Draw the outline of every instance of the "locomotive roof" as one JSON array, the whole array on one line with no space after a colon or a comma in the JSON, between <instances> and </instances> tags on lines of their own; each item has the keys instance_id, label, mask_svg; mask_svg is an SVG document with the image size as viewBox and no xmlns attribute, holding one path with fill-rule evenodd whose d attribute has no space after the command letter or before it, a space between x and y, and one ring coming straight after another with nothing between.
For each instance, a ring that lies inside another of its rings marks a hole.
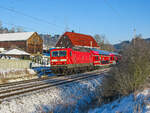
<instances>
[{"instance_id":1,"label":"locomotive roof","mask_svg":"<svg viewBox=\"0 0 150 113\"><path fill-rule=\"evenodd\" d=\"M70 32L65 32L63 36L67 36L70 40L74 46L90 47L92 46L93 47L99 47L96 41L92 36L78 33Z\"/></svg>"},{"instance_id":2,"label":"locomotive roof","mask_svg":"<svg viewBox=\"0 0 150 113\"><path fill-rule=\"evenodd\" d=\"M15 41L22 40L26 40L31 37L34 33L35 32L21 32L17 33L8 33L0 34L0 41Z\"/></svg>"}]
</instances>

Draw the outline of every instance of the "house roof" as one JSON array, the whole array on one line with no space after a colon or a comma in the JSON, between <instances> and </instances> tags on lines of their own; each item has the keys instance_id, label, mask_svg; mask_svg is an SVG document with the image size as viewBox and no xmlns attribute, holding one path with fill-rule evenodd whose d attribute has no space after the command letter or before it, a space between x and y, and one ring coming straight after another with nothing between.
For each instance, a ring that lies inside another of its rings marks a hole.
<instances>
[{"instance_id":1,"label":"house roof","mask_svg":"<svg viewBox=\"0 0 150 113\"><path fill-rule=\"evenodd\" d=\"M12 49L10 50L2 53L0 54L9 55L30 55L30 54L22 50L16 49Z\"/></svg>"},{"instance_id":2,"label":"house roof","mask_svg":"<svg viewBox=\"0 0 150 113\"><path fill-rule=\"evenodd\" d=\"M13 41L26 40L33 35L34 32L21 32L17 33L10 33L0 34L0 41Z\"/></svg>"},{"instance_id":3,"label":"house roof","mask_svg":"<svg viewBox=\"0 0 150 113\"><path fill-rule=\"evenodd\" d=\"M89 35L86 35L72 32L66 32L65 31L64 36L67 36L70 40L74 46L85 46L92 47L90 46L95 47L99 47L97 43L93 37Z\"/></svg>"}]
</instances>

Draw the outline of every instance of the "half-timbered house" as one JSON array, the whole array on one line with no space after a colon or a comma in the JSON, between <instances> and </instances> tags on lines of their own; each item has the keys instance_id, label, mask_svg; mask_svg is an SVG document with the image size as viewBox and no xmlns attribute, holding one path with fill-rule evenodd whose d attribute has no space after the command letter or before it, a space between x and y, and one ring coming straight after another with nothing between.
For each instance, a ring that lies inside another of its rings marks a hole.
<instances>
[{"instance_id":1,"label":"half-timbered house","mask_svg":"<svg viewBox=\"0 0 150 113\"><path fill-rule=\"evenodd\" d=\"M96 48L100 48L97 43L96 41L92 36L78 33L72 32L65 32L59 39L57 43L56 42L56 47L65 48L81 47L91 48L89 47Z\"/></svg>"}]
</instances>

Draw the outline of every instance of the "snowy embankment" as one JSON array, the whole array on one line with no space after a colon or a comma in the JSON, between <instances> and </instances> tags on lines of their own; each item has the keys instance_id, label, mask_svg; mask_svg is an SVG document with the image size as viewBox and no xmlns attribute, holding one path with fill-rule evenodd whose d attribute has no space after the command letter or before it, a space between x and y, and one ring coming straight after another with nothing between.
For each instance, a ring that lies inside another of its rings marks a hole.
<instances>
[{"instance_id":1,"label":"snowy embankment","mask_svg":"<svg viewBox=\"0 0 150 113\"><path fill-rule=\"evenodd\" d=\"M65 113L76 112L81 113L86 112L86 111L93 99L94 99L97 97L96 88L100 85L103 78L103 75L100 76L95 78L91 78L90 80L86 80L78 81L71 83L63 85L42 90L39 92L21 97L16 98L11 100L2 102L0 105L0 113L46 113L44 112L48 113L52 112L56 113Z\"/></svg>"},{"instance_id":2,"label":"snowy embankment","mask_svg":"<svg viewBox=\"0 0 150 113\"><path fill-rule=\"evenodd\" d=\"M89 113L150 113L150 89L146 89L142 91L137 93L138 94L131 94L128 96L124 97L121 99L119 99L111 103L103 105L100 107L93 110L89 110Z\"/></svg>"}]
</instances>

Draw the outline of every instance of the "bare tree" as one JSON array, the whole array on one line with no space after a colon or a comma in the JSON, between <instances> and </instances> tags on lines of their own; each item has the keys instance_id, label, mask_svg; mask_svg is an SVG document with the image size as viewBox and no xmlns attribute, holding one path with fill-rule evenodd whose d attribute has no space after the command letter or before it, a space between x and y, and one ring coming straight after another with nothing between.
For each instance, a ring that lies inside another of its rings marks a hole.
<instances>
[{"instance_id":1,"label":"bare tree","mask_svg":"<svg viewBox=\"0 0 150 113\"><path fill-rule=\"evenodd\" d=\"M9 32L8 28L4 28L2 31L2 33L8 33Z\"/></svg>"},{"instance_id":2,"label":"bare tree","mask_svg":"<svg viewBox=\"0 0 150 113\"><path fill-rule=\"evenodd\" d=\"M114 51L114 49L113 45L110 44L106 39L105 35L100 35L96 34L94 37L98 44L102 50L113 51Z\"/></svg>"},{"instance_id":3,"label":"bare tree","mask_svg":"<svg viewBox=\"0 0 150 113\"><path fill-rule=\"evenodd\" d=\"M11 33L15 33L15 27L13 27L8 31Z\"/></svg>"},{"instance_id":4,"label":"bare tree","mask_svg":"<svg viewBox=\"0 0 150 113\"><path fill-rule=\"evenodd\" d=\"M2 29L2 22L0 20L0 29Z\"/></svg>"},{"instance_id":5,"label":"bare tree","mask_svg":"<svg viewBox=\"0 0 150 113\"><path fill-rule=\"evenodd\" d=\"M103 89L103 93L102 95L107 97L109 96L111 97L115 95L127 95L137 90L143 86L146 82L149 76L150 72L150 44L143 39L142 40L141 36L137 36L137 37L133 39L129 45L125 48L124 49L122 55L122 59L120 63L111 69L111 70L108 77L104 80L102 88Z\"/></svg>"},{"instance_id":6,"label":"bare tree","mask_svg":"<svg viewBox=\"0 0 150 113\"><path fill-rule=\"evenodd\" d=\"M99 45L100 46L104 45L105 41L104 43L105 39L105 36L103 35L96 34L94 37L97 42Z\"/></svg>"},{"instance_id":7,"label":"bare tree","mask_svg":"<svg viewBox=\"0 0 150 113\"><path fill-rule=\"evenodd\" d=\"M22 27L17 27L16 30L16 32L23 32L24 31Z\"/></svg>"}]
</instances>

